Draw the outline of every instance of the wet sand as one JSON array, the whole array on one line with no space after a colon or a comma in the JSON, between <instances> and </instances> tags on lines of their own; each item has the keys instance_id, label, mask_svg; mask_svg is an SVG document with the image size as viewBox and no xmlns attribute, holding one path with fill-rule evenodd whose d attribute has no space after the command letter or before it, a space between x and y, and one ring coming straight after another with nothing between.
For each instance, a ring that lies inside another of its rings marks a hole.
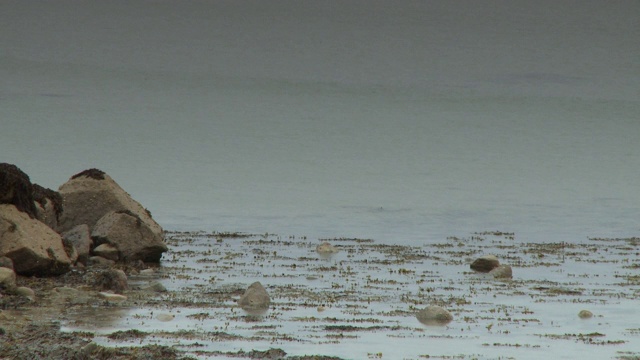
<instances>
[{"instance_id":1,"label":"wet sand","mask_svg":"<svg viewBox=\"0 0 640 360\"><path fill-rule=\"evenodd\" d=\"M452 237L419 246L396 245L399 239L309 239L305 237L262 234L186 232L167 232L168 250L159 267L146 271L124 266L131 287L125 301L111 302L99 297L98 291L87 284L94 270L76 271L55 279L18 278L18 285L32 287L38 296L35 302L8 296L1 298L0 345L11 354L36 354L44 338L56 343L62 353L92 354L95 358L140 358L161 354L167 358L193 357L204 359L250 358L325 359L333 358L352 359L537 359L541 358L640 359L640 328L635 316L640 288L640 239L586 239L578 243L527 243L519 240L516 234L493 231L470 234L465 238ZM263 315L247 314L235 304L247 286L259 280L272 297L269 311ZM501 280L470 270L469 265L477 256L495 254L502 264L513 266L513 280ZM440 305L451 312L454 320L445 326L427 326L419 322L414 315L428 305ZM319 254L315 248L324 241L340 250L334 254ZM169 291L157 292L142 289L158 281ZM580 318L581 309L593 312L592 318Z\"/></svg>"}]
</instances>

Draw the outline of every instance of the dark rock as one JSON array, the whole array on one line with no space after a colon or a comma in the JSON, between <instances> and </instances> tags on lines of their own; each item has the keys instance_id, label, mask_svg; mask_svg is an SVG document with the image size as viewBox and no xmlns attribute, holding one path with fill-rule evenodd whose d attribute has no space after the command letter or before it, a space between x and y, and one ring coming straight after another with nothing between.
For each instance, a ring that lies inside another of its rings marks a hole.
<instances>
[{"instance_id":1,"label":"dark rock","mask_svg":"<svg viewBox=\"0 0 640 360\"><path fill-rule=\"evenodd\" d=\"M36 218L36 209L33 196L33 186L27 174L23 172L15 165L6 163L0 163L0 204L13 204L18 210L27 214L32 218Z\"/></svg>"},{"instance_id":2,"label":"dark rock","mask_svg":"<svg viewBox=\"0 0 640 360\"><path fill-rule=\"evenodd\" d=\"M115 261L104 258L100 256L91 256L88 261L88 265L99 267L110 267L114 265Z\"/></svg>"},{"instance_id":3,"label":"dark rock","mask_svg":"<svg viewBox=\"0 0 640 360\"><path fill-rule=\"evenodd\" d=\"M470 266L473 270L480 272L488 272L500 265L499 261L496 256L492 255L484 255L472 262Z\"/></svg>"}]
</instances>

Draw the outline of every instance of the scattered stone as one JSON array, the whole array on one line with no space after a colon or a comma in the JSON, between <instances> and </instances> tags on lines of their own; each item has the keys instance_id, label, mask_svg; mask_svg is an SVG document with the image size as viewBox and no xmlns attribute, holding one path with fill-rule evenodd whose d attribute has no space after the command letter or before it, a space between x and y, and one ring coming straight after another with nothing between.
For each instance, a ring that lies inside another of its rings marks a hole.
<instances>
[{"instance_id":1,"label":"scattered stone","mask_svg":"<svg viewBox=\"0 0 640 360\"><path fill-rule=\"evenodd\" d=\"M6 163L0 163L0 204L12 204L19 211L27 214L31 219L36 218L36 209L33 197L33 186L27 174L23 172L15 165Z\"/></svg>"},{"instance_id":2,"label":"scattered stone","mask_svg":"<svg viewBox=\"0 0 640 360\"><path fill-rule=\"evenodd\" d=\"M171 314L161 313L156 316L156 319L163 322L167 322L173 320L175 317L175 315Z\"/></svg>"},{"instance_id":3,"label":"scattered stone","mask_svg":"<svg viewBox=\"0 0 640 360\"><path fill-rule=\"evenodd\" d=\"M581 310L578 314L578 316L582 319L588 319L593 317L593 313L591 311L587 310Z\"/></svg>"},{"instance_id":4,"label":"scattered stone","mask_svg":"<svg viewBox=\"0 0 640 360\"><path fill-rule=\"evenodd\" d=\"M266 290L260 282L255 282L249 286L241 297L238 301L238 305L244 310L252 314L260 314L265 312L268 310L270 303L270 299L269 295Z\"/></svg>"},{"instance_id":5,"label":"scattered stone","mask_svg":"<svg viewBox=\"0 0 640 360\"><path fill-rule=\"evenodd\" d=\"M512 267L508 265L501 265L497 267L492 269L489 273L491 275L495 278L498 279L511 279L513 275L512 272Z\"/></svg>"},{"instance_id":6,"label":"scattered stone","mask_svg":"<svg viewBox=\"0 0 640 360\"><path fill-rule=\"evenodd\" d=\"M488 272L500 265L499 261L497 257L493 255L484 255L472 262L470 266L473 270L480 272Z\"/></svg>"},{"instance_id":7,"label":"scattered stone","mask_svg":"<svg viewBox=\"0 0 640 360\"><path fill-rule=\"evenodd\" d=\"M2 204L0 208L0 254L10 258L13 262L16 273L23 275L39 275L46 276L63 274L70 269L71 261L65 251L61 236L43 223L18 210L14 205Z\"/></svg>"},{"instance_id":8,"label":"scattered stone","mask_svg":"<svg viewBox=\"0 0 640 360\"><path fill-rule=\"evenodd\" d=\"M317 252L322 255L328 255L337 253L339 250L334 246L328 242L324 242L322 243L316 247L316 252Z\"/></svg>"},{"instance_id":9,"label":"scattered stone","mask_svg":"<svg viewBox=\"0 0 640 360\"><path fill-rule=\"evenodd\" d=\"M450 312L443 308L434 304L433 306L429 306L422 310L418 312L416 316L418 320L422 323L426 325L445 325L452 321L453 317Z\"/></svg>"},{"instance_id":10,"label":"scattered stone","mask_svg":"<svg viewBox=\"0 0 640 360\"><path fill-rule=\"evenodd\" d=\"M0 267L8 268L12 270L14 269L13 262L11 259L5 256L0 256Z\"/></svg>"},{"instance_id":11,"label":"scattered stone","mask_svg":"<svg viewBox=\"0 0 640 360\"><path fill-rule=\"evenodd\" d=\"M107 243L103 243L95 248L93 251L93 254L113 261L118 261L119 257L119 250L115 247L114 246Z\"/></svg>"},{"instance_id":12,"label":"scattered stone","mask_svg":"<svg viewBox=\"0 0 640 360\"><path fill-rule=\"evenodd\" d=\"M167 290L165 286L161 283L157 281L151 283L147 286L142 288L141 290L151 292L166 292Z\"/></svg>"},{"instance_id":13,"label":"scattered stone","mask_svg":"<svg viewBox=\"0 0 640 360\"><path fill-rule=\"evenodd\" d=\"M93 242L90 236L89 226L85 224L81 224L74 227L68 231L61 234L63 240L70 242L74 247L77 253L78 257L77 261L84 264L87 264L89 259L91 249L93 245Z\"/></svg>"},{"instance_id":14,"label":"scattered stone","mask_svg":"<svg viewBox=\"0 0 640 360\"><path fill-rule=\"evenodd\" d=\"M127 300L127 297L123 295L109 292L99 292L98 295L101 298L105 299L106 301L113 302L121 302Z\"/></svg>"},{"instance_id":15,"label":"scattered stone","mask_svg":"<svg viewBox=\"0 0 640 360\"><path fill-rule=\"evenodd\" d=\"M127 210L120 211L111 211L101 218L95 225L92 233L92 237L96 244L100 244L107 243L116 248L120 255L120 260L131 262L139 260L147 262L158 262L163 252L169 250L163 240L163 236L161 232L157 232L145 222L136 214Z\"/></svg>"},{"instance_id":16,"label":"scattered stone","mask_svg":"<svg viewBox=\"0 0 640 360\"><path fill-rule=\"evenodd\" d=\"M27 287L17 287L15 290L15 294L19 296L22 296L32 301L35 301L35 292L31 289Z\"/></svg>"},{"instance_id":17,"label":"scattered stone","mask_svg":"<svg viewBox=\"0 0 640 360\"><path fill-rule=\"evenodd\" d=\"M103 290L108 290L112 291L116 293L121 293L129 288L126 274L122 270L116 269L109 269L103 271L96 275L94 286L95 286Z\"/></svg>"},{"instance_id":18,"label":"scattered stone","mask_svg":"<svg viewBox=\"0 0 640 360\"><path fill-rule=\"evenodd\" d=\"M155 275L156 271L152 268L148 268L150 269L144 269L140 271L139 275L146 276L151 276Z\"/></svg>"},{"instance_id":19,"label":"scattered stone","mask_svg":"<svg viewBox=\"0 0 640 360\"><path fill-rule=\"evenodd\" d=\"M90 257L88 262L90 266L103 267L110 267L114 265L115 261L104 258L100 256L94 256Z\"/></svg>"},{"instance_id":20,"label":"scattered stone","mask_svg":"<svg viewBox=\"0 0 640 360\"><path fill-rule=\"evenodd\" d=\"M0 267L0 291L5 293L14 291L16 287L16 276L15 272L11 269L4 267Z\"/></svg>"}]
</instances>

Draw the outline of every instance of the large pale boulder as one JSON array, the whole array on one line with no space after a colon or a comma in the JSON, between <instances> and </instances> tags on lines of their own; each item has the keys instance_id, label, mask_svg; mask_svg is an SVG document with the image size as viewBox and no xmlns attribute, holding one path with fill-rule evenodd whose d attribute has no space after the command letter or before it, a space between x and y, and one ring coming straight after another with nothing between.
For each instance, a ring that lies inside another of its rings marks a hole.
<instances>
[{"instance_id":1,"label":"large pale boulder","mask_svg":"<svg viewBox=\"0 0 640 360\"><path fill-rule=\"evenodd\" d=\"M162 228L152 219L150 213L141 204L136 201L126 192L110 177L99 169L89 169L75 175L58 189L63 201L63 211L60 217L58 230L62 233L69 230L78 225L87 224L91 232L98 220L111 211L127 210L137 215L153 232L162 236Z\"/></svg>"},{"instance_id":2,"label":"large pale boulder","mask_svg":"<svg viewBox=\"0 0 640 360\"><path fill-rule=\"evenodd\" d=\"M71 261L66 253L61 236L43 223L30 217L27 213L19 211L14 205L2 204L0 208L0 256L5 256L12 259L16 273L23 275L56 275L64 273L70 269Z\"/></svg>"},{"instance_id":3,"label":"large pale boulder","mask_svg":"<svg viewBox=\"0 0 640 360\"><path fill-rule=\"evenodd\" d=\"M139 260L146 262L157 262L160 260L162 253L168 250L164 242L162 233L145 222L136 214L127 210L111 211L104 216L95 224L91 236L97 246L94 250L94 254L110 259L127 262ZM101 246L106 243L110 246ZM114 247L118 253L113 252ZM100 252L96 251L100 248Z\"/></svg>"}]
</instances>

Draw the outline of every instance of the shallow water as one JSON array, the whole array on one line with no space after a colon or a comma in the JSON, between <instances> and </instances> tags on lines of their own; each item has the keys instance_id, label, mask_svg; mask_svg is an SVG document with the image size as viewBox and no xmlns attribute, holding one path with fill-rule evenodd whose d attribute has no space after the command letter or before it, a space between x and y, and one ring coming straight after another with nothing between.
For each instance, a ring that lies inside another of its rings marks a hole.
<instances>
[{"instance_id":1,"label":"shallow water","mask_svg":"<svg viewBox=\"0 0 640 360\"><path fill-rule=\"evenodd\" d=\"M526 243L511 234L474 234L411 247L386 244L368 239L328 239L341 251L330 258L319 256L314 249L319 242L293 236L257 235L239 238L221 234L176 233L169 235L171 250L156 276L169 290L141 308L135 295L123 304L100 309L68 308L63 317L63 331L94 331L99 344L169 344L204 358L225 358L224 353L279 348L291 356L309 354L333 355L353 359L481 358L535 359L550 353L555 358L619 358L626 354L637 356L640 343L638 324L633 316L638 290L637 261L629 258L639 247L639 239L591 239L580 244L544 243ZM270 310L262 316L252 316L237 307L235 302L246 287L256 279L264 284L272 299ZM492 253L514 268L514 280L498 280L469 270L469 263L479 255ZM418 310L433 304L442 305L452 312L454 320L446 326L423 326L414 316ZM111 340L105 336L117 331L138 330L145 334L129 340ZM585 308L595 313L592 319L579 319L578 312ZM152 280L148 277L133 277L132 286L143 285ZM167 322L159 316L174 317Z\"/></svg>"}]
</instances>

